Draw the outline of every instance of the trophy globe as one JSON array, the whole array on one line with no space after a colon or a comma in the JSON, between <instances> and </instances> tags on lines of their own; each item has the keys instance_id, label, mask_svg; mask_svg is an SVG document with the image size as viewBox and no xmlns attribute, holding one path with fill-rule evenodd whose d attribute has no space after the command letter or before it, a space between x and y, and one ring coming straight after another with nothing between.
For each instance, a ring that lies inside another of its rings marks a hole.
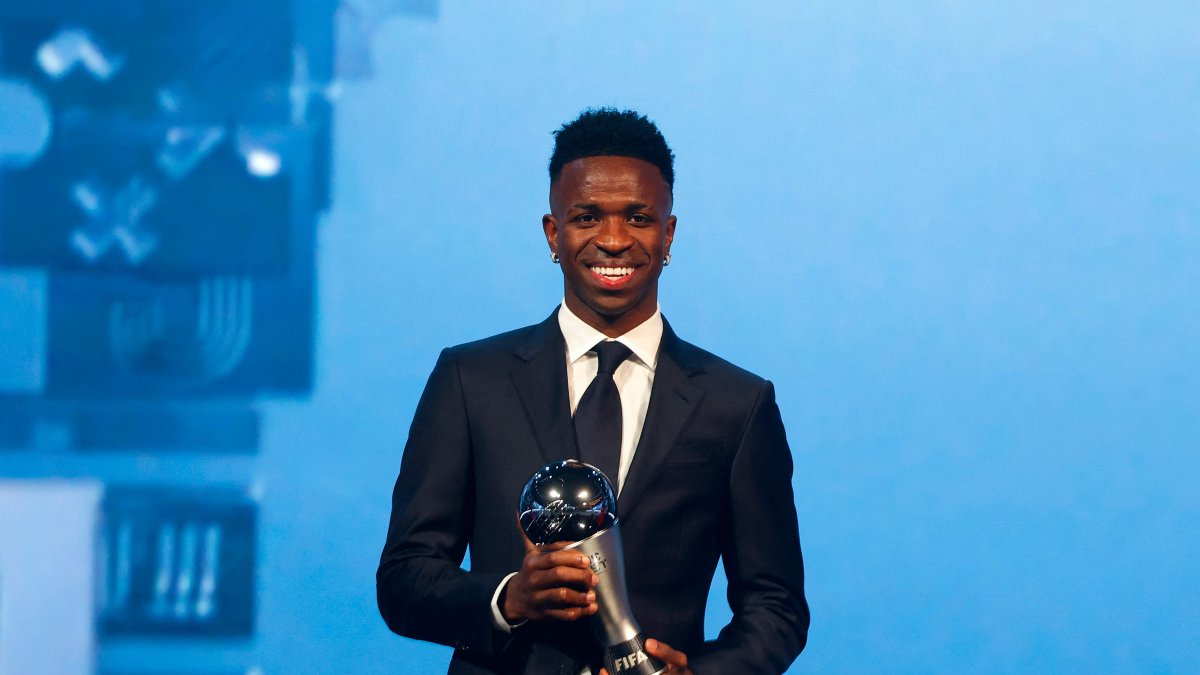
<instances>
[{"instance_id":1,"label":"trophy globe","mask_svg":"<svg viewBox=\"0 0 1200 675\"><path fill-rule=\"evenodd\" d=\"M529 478L521 494L519 505L521 526L531 541L538 546L564 541L577 542L610 528L617 522L616 498L610 482L599 469L577 460L569 459L542 467Z\"/></svg>"}]
</instances>

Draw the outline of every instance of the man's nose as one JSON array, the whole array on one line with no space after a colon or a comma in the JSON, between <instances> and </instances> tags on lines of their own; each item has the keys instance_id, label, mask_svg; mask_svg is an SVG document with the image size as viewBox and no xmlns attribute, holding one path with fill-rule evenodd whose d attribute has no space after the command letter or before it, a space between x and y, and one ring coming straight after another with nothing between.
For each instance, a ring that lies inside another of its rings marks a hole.
<instances>
[{"instance_id":1,"label":"man's nose","mask_svg":"<svg viewBox=\"0 0 1200 675\"><path fill-rule=\"evenodd\" d=\"M634 240L623 218L607 218L602 221L600 230L593 242L598 249L610 255L618 255L633 245Z\"/></svg>"}]
</instances>

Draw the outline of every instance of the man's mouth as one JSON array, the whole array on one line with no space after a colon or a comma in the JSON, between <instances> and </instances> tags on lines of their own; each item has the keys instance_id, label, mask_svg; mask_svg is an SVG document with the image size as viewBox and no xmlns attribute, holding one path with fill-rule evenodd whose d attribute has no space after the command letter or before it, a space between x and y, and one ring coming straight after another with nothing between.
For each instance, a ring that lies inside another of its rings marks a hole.
<instances>
[{"instance_id":1,"label":"man's mouth","mask_svg":"<svg viewBox=\"0 0 1200 675\"><path fill-rule=\"evenodd\" d=\"M591 266L589 269L594 273L610 279L616 279L631 275L635 269L631 266Z\"/></svg>"},{"instance_id":2,"label":"man's mouth","mask_svg":"<svg viewBox=\"0 0 1200 675\"><path fill-rule=\"evenodd\" d=\"M629 266L591 265L588 268L595 278L606 285L619 285L631 278L635 272L635 267Z\"/></svg>"}]
</instances>

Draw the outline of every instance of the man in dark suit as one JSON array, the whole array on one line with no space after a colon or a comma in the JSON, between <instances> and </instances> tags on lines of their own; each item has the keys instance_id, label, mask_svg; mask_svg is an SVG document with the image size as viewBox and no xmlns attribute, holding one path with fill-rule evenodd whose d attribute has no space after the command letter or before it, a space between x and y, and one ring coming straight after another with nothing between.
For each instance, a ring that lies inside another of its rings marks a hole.
<instances>
[{"instance_id":1,"label":"man in dark suit","mask_svg":"<svg viewBox=\"0 0 1200 675\"><path fill-rule=\"evenodd\" d=\"M558 131L551 166L550 207L542 222L553 262L562 264L564 303L542 323L443 351L417 407L395 488L391 521L376 580L380 610L390 628L401 635L455 646L450 673L597 673L599 650L586 624L595 611L595 577L581 554L558 547L533 547L516 526L517 498L531 472L550 462L576 456L602 465L619 490L618 507L632 610L650 640L646 649L680 673L782 673L806 643L809 618L791 481L792 460L770 383L678 338L659 313L658 280L669 259L677 219L672 215L673 155L655 125L633 111L590 110ZM733 618L714 641L704 641L702 617L717 560L724 563ZM599 419L593 409L604 387L620 402ZM590 458L597 435L612 436L612 454ZM469 547L470 571L459 567Z\"/></svg>"}]
</instances>

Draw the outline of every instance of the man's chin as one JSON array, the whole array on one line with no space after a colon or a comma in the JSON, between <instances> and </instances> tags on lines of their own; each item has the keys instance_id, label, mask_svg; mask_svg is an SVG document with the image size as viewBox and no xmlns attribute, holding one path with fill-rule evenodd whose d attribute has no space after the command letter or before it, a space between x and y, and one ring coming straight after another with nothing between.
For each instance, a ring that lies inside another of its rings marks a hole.
<instances>
[{"instance_id":1,"label":"man's chin","mask_svg":"<svg viewBox=\"0 0 1200 675\"><path fill-rule=\"evenodd\" d=\"M583 303L583 309L567 304L577 316L586 320L590 318L607 326L611 326L631 322L625 328L630 328L650 317L658 306L656 301L648 303L638 302L605 302L601 299Z\"/></svg>"}]
</instances>

